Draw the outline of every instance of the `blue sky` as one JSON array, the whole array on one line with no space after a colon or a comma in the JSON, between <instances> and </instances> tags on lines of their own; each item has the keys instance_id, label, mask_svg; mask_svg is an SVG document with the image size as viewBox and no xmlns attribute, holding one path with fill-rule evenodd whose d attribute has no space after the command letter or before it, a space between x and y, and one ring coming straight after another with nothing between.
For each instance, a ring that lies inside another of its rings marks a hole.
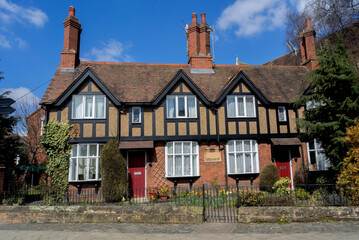
<instances>
[{"instance_id":1,"label":"blue sky","mask_svg":"<svg viewBox=\"0 0 359 240\"><path fill-rule=\"evenodd\" d=\"M132 1L108 0L104 1L84 0L63 0L59 1L39 0L0 0L0 70L5 78L0 83L0 93L6 90L12 91L11 97L16 99L43 84L44 85L21 100L31 101L35 98L41 98L60 61L60 53L63 47L64 29L62 23L67 16L69 6L74 6L83 30L81 36L80 59L84 60L99 61L154 63L187 63L185 32L180 28L183 24L181 18L188 25L191 21L191 14L196 11L199 22L201 12L207 13L207 21L214 29L214 51L216 64L234 64L237 55L240 62L251 64L261 64L280 56L287 51L284 43L285 33L285 24L284 15L287 8L303 9L305 0L223 0L219 1L211 0L183 0L159 1L138 0Z\"/></svg>"}]
</instances>

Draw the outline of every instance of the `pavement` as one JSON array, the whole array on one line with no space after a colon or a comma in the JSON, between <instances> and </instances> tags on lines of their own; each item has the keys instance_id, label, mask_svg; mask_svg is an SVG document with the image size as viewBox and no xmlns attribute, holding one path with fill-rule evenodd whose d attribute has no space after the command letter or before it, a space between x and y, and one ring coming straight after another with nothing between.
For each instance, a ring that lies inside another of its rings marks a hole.
<instances>
[{"instance_id":1,"label":"pavement","mask_svg":"<svg viewBox=\"0 0 359 240\"><path fill-rule=\"evenodd\" d=\"M303 240L308 239L323 239L327 240L336 239L346 240L359 239L359 221L343 221L341 222L290 223L286 224L270 223L252 223L248 224L230 223L214 223L192 224L126 224L122 223L114 224L41 224L37 223L31 224L0 224L0 239L13 240L34 240L55 239L78 240L101 239L152 239L150 240L159 239L217 239L221 240L232 239L264 240L265 239L284 239L288 240L297 239Z\"/></svg>"}]
</instances>

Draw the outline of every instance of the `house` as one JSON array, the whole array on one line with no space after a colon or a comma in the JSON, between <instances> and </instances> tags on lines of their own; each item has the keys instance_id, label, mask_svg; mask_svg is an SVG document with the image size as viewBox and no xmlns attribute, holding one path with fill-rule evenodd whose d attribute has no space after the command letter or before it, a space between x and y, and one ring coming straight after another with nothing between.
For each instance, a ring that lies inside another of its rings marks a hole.
<instances>
[{"instance_id":1,"label":"house","mask_svg":"<svg viewBox=\"0 0 359 240\"><path fill-rule=\"evenodd\" d=\"M100 166L100 152L105 143L111 139L116 138L120 141L119 147L127 161L131 187L138 188L169 186L201 186L215 181L221 185L226 185L258 183L260 170L268 163L275 163L278 167L281 176L292 178L296 169L307 164L307 145L297 138L299 131L296 127L295 119L302 116L304 107L297 109L291 104L295 98L305 92L308 86L303 80L304 75L315 66L315 50L314 41L315 33L309 22L301 38L303 57L301 66L228 65L214 64L210 49L210 27L206 22L206 15L201 13L201 23L197 23L197 15L192 13L192 21L187 30L188 62L180 64L153 64L80 61L80 37L82 29L79 21L75 16L75 7L70 7L68 16L64 22L64 48L61 52L61 61L41 101L41 105L46 111L46 120L68 121L76 127L79 133L77 138L69 140L72 147L69 169L69 180L71 188L99 186L101 181Z\"/></svg>"}]
</instances>

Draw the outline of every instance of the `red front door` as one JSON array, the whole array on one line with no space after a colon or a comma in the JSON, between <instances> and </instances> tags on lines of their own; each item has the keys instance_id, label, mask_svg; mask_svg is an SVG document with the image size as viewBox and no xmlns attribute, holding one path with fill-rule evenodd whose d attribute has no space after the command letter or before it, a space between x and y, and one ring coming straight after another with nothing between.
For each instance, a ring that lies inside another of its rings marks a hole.
<instances>
[{"instance_id":1,"label":"red front door","mask_svg":"<svg viewBox=\"0 0 359 240\"><path fill-rule=\"evenodd\" d=\"M281 178L284 177L288 177L292 182L292 178L291 167L290 150L289 148L285 148L281 147L283 148L276 148L274 149L276 158L276 165L279 171L279 174ZM292 185L288 186L291 187L291 186Z\"/></svg>"},{"instance_id":2,"label":"red front door","mask_svg":"<svg viewBox=\"0 0 359 240\"><path fill-rule=\"evenodd\" d=\"M145 158L146 156L145 151L129 151L128 154L128 162L129 182L130 186L133 197L137 198L140 197L145 197Z\"/></svg>"},{"instance_id":3,"label":"red front door","mask_svg":"<svg viewBox=\"0 0 359 240\"><path fill-rule=\"evenodd\" d=\"M278 162L277 160L276 164L279 171L280 176L281 178L284 177L289 177L287 178L291 179L290 164L290 162Z\"/></svg>"}]
</instances>

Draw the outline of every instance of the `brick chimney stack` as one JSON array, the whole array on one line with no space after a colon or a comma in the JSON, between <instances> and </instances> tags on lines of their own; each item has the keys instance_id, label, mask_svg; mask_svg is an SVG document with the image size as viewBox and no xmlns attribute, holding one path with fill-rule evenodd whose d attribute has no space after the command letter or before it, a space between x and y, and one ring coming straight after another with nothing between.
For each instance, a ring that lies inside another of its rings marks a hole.
<instances>
[{"instance_id":1,"label":"brick chimney stack","mask_svg":"<svg viewBox=\"0 0 359 240\"><path fill-rule=\"evenodd\" d=\"M206 22L206 17L205 13L201 13L201 24L197 23L197 14L193 12L192 17L192 23L188 27L186 34L187 38L187 48L188 62L190 65L192 70L197 71L194 69L199 69L201 70L196 72L213 72L212 67L213 69L213 58L210 52L210 34L211 28Z\"/></svg>"},{"instance_id":2,"label":"brick chimney stack","mask_svg":"<svg viewBox=\"0 0 359 240\"><path fill-rule=\"evenodd\" d=\"M315 37L316 33L312 26L311 25L310 18L306 18L306 28L299 34L299 38L301 50L302 64L309 67L313 70L317 69L316 55L315 42Z\"/></svg>"},{"instance_id":3,"label":"brick chimney stack","mask_svg":"<svg viewBox=\"0 0 359 240\"><path fill-rule=\"evenodd\" d=\"M69 8L69 16L65 20L63 24L65 29L64 34L64 47L61 52L61 56L60 69L66 71L70 71L76 68L80 61L79 57L80 49L80 37L82 29L78 19L75 16L75 9L72 5Z\"/></svg>"}]
</instances>

